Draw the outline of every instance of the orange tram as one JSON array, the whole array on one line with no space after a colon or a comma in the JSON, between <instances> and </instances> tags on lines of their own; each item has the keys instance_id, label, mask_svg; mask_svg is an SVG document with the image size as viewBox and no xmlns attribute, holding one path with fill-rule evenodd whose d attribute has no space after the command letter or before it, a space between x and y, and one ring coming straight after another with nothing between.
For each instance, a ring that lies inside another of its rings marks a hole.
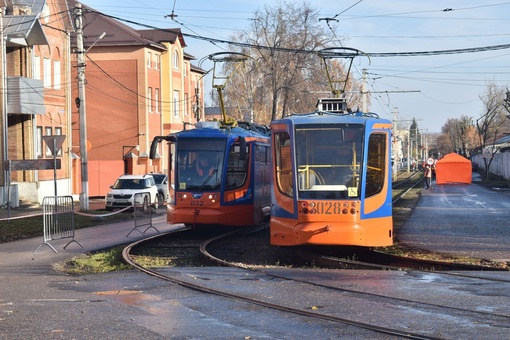
<instances>
[{"instance_id":1,"label":"orange tram","mask_svg":"<svg viewBox=\"0 0 510 340\"><path fill-rule=\"evenodd\" d=\"M269 220L270 206L270 140L268 127L241 122L235 127L223 125L216 121L198 122L196 129L185 130L165 136L155 136L151 146L151 158L157 157L158 144L163 141L169 142L169 162L168 169L170 200L167 209L167 222L171 224L181 223L193 227L203 225L250 226Z\"/></svg>"},{"instance_id":2,"label":"orange tram","mask_svg":"<svg viewBox=\"0 0 510 340\"><path fill-rule=\"evenodd\" d=\"M272 245L286 246L309 245L383 246L392 245L393 241L391 169L391 121L383 119L372 113L348 112L335 109L339 107L333 103L319 103L319 110L306 114L296 114L271 122L273 163L272 176L270 232L270 241Z\"/></svg>"}]
</instances>

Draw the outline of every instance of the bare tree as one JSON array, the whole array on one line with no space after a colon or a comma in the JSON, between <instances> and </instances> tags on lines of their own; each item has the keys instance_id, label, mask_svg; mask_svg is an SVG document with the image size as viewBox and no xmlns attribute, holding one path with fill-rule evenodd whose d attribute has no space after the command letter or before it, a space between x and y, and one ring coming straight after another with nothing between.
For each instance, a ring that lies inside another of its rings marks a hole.
<instances>
[{"instance_id":1,"label":"bare tree","mask_svg":"<svg viewBox=\"0 0 510 340\"><path fill-rule=\"evenodd\" d=\"M258 47L258 48L233 47L233 51L248 54L252 59L232 77L231 84L226 89L225 101L230 109L235 107L239 116L243 116L243 112L252 112L256 123L266 123L294 112L309 112L314 110L318 98L328 96L330 87L318 51L330 46L332 41L338 42L329 36L319 20L317 11L308 2L280 1L275 4L267 5L261 10L255 12L249 29L236 35L232 40ZM359 93L361 86L355 81L351 80L346 87L355 102L349 104L359 105L361 97ZM342 64L335 65L336 74L346 74Z\"/></svg>"},{"instance_id":2,"label":"bare tree","mask_svg":"<svg viewBox=\"0 0 510 340\"><path fill-rule=\"evenodd\" d=\"M508 121L505 114L505 109L504 105L505 101L505 94L503 89L498 87L494 82L488 83L484 93L480 98L482 101L484 110L482 115L476 120L476 125L479 137L479 144L484 156L484 162L486 175L486 179L489 179L490 175L489 169L495 153L496 153L500 150L496 145L496 140L501 137L503 132L508 130Z\"/></svg>"},{"instance_id":3,"label":"bare tree","mask_svg":"<svg viewBox=\"0 0 510 340\"><path fill-rule=\"evenodd\" d=\"M438 148L445 153L455 152L469 158L470 156L470 150L478 143L476 130L472 118L467 116L462 116L459 118L448 119L446 124L442 128L442 132L438 140Z\"/></svg>"}]
</instances>

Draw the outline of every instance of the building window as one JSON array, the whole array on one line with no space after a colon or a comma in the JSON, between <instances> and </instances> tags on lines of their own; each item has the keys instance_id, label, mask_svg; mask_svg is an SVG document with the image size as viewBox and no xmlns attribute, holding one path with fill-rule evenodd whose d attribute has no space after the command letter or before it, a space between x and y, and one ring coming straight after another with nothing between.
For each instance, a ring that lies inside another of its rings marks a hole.
<instances>
[{"instance_id":1,"label":"building window","mask_svg":"<svg viewBox=\"0 0 510 340\"><path fill-rule=\"evenodd\" d=\"M179 69L179 53L176 51L174 51L173 56L173 68L175 69Z\"/></svg>"},{"instance_id":2,"label":"building window","mask_svg":"<svg viewBox=\"0 0 510 340\"><path fill-rule=\"evenodd\" d=\"M51 88L51 75L52 77L51 70L51 59L47 58L44 58L43 61L43 65L44 78L43 80L45 89L46 88Z\"/></svg>"},{"instance_id":3,"label":"building window","mask_svg":"<svg viewBox=\"0 0 510 340\"><path fill-rule=\"evenodd\" d=\"M150 86L148 89L147 101L148 101L147 107L148 105L148 112L152 112L152 89Z\"/></svg>"},{"instance_id":4,"label":"building window","mask_svg":"<svg viewBox=\"0 0 510 340\"><path fill-rule=\"evenodd\" d=\"M159 89L157 88L155 88L154 99L154 111L157 113L159 113Z\"/></svg>"},{"instance_id":5,"label":"building window","mask_svg":"<svg viewBox=\"0 0 510 340\"><path fill-rule=\"evenodd\" d=\"M42 140L43 134L43 128L38 126L36 130L35 152L36 159L37 158L43 158L42 149L43 138Z\"/></svg>"},{"instance_id":6,"label":"building window","mask_svg":"<svg viewBox=\"0 0 510 340\"><path fill-rule=\"evenodd\" d=\"M45 127L45 136L51 136L52 134L52 127ZM50 148L46 144L45 153L46 157L51 157L52 155Z\"/></svg>"},{"instance_id":7,"label":"building window","mask_svg":"<svg viewBox=\"0 0 510 340\"><path fill-rule=\"evenodd\" d=\"M159 54L155 54L155 69L158 70L160 69L160 60L161 56Z\"/></svg>"},{"instance_id":8,"label":"building window","mask_svg":"<svg viewBox=\"0 0 510 340\"><path fill-rule=\"evenodd\" d=\"M33 72L33 78L36 79L41 79L41 63L39 55L34 57Z\"/></svg>"},{"instance_id":9,"label":"building window","mask_svg":"<svg viewBox=\"0 0 510 340\"><path fill-rule=\"evenodd\" d=\"M185 63L183 65L183 72L185 77L187 77L187 71L188 65L189 64Z\"/></svg>"},{"instance_id":10,"label":"building window","mask_svg":"<svg viewBox=\"0 0 510 340\"><path fill-rule=\"evenodd\" d=\"M173 100L174 118L179 118L179 92L178 90L174 90Z\"/></svg>"},{"instance_id":11,"label":"building window","mask_svg":"<svg viewBox=\"0 0 510 340\"><path fill-rule=\"evenodd\" d=\"M54 75L54 82L53 87L58 90L61 89L61 76L60 61L54 61L54 71L53 69Z\"/></svg>"},{"instance_id":12,"label":"building window","mask_svg":"<svg viewBox=\"0 0 510 340\"><path fill-rule=\"evenodd\" d=\"M151 52L148 52L147 57L147 68L149 69L151 68L152 56Z\"/></svg>"}]
</instances>

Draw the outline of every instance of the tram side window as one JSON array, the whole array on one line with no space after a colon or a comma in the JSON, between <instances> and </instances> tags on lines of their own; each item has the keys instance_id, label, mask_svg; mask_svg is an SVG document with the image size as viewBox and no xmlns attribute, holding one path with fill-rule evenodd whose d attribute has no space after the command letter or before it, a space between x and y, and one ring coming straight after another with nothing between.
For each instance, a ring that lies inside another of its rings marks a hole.
<instances>
[{"instance_id":1,"label":"tram side window","mask_svg":"<svg viewBox=\"0 0 510 340\"><path fill-rule=\"evenodd\" d=\"M227 181L226 185L227 190L242 187L245 183L247 176L249 160L248 145L246 146L245 159L242 159L240 149L240 145L232 145L229 152L228 159L227 173L226 176Z\"/></svg>"},{"instance_id":2,"label":"tram side window","mask_svg":"<svg viewBox=\"0 0 510 340\"><path fill-rule=\"evenodd\" d=\"M275 155L276 177L277 184L280 191L287 196L292 197L293 193L293 188L291 160L291 151L290 138L287 132L282 133L276 133L274 137L275 147Z\"/></svg>"},{"instance_id":3,"label":"tram side window","mask_svg":"<svg viewBox=\"0 0 510 340\"><path fill-rule=\"evenodd\" d=\"M374 133L369 136L368 152L367 175L365 197L369 197L374 195L380 193L384 185L386 177L385 171L386 167L387 157L386 153L387 135L382 133Z\"/></svg>"}]
</instances>

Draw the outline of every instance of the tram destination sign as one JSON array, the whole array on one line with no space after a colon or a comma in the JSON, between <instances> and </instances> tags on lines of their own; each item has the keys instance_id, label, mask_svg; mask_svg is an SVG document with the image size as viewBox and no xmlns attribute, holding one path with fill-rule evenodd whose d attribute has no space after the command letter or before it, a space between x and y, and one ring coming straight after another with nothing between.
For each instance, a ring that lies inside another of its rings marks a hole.
<instances>
[{"instance_id":1,"label":"tram destination sign","mask_svg":"<svg viewBox=\"0 0 510 340\"><path fill-rule=\"evenodd\" d=\"M12 171L31 170L38 170L57 169L61 169L61 159L31 159L27 160L6 160L6 167Z\"/></svg>"}]
</instances>

